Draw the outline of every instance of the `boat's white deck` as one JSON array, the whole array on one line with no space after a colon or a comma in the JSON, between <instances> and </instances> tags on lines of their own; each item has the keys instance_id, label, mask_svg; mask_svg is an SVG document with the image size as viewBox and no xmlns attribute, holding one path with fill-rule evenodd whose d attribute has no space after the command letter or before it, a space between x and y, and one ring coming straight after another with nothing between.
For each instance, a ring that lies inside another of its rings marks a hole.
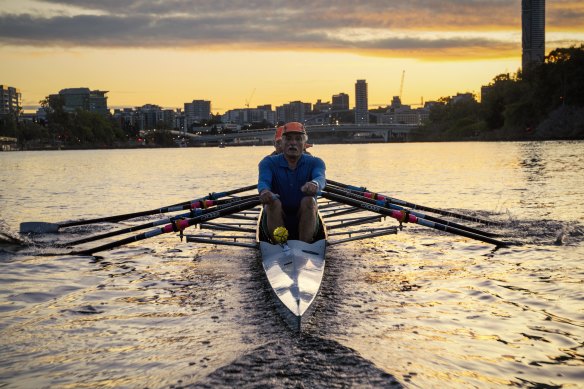
<instances>
[{"instance_id":1,"label":"boat's white deck","mask_svg":"<svg viewBox=\"0 0 584 389\"><path fill-rule=\"evenodd\" d=\"M274 292L286 308L296 317L301 317L310 306L318 292L323 278L325 263L326 242L324 239L310 244L295 240L288 241L284 247L270 244L266 242L260 242L260 249L262 253L263 265L268 280Z\"/></svg>"}]
</instances>

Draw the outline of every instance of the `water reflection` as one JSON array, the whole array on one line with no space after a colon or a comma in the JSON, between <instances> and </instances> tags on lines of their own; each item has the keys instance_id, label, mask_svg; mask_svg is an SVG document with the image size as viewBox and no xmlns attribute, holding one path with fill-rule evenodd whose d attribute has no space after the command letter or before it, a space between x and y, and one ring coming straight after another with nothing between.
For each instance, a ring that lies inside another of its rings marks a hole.
<instances>
[{"instance_id":1,"label":"water reflection","mask_svg":"<svg viewBox=\"0 0 584 389\"><path fill-rule=\"evenodd\" d=\"M113 387L226 386L307 382L306 386L443 387L578 387L583 385L584 303L583 192L584 142L548 142L537 144L524 143L316 146L311 151L325 159L331 177L342 182L364 185L416 203L470 213L504 222L492 230L506 239L519 241L525 244L493 251L491 246L419 227L408 226L397 235L331 247L324 283L305 337L297 338L280 319L262 277L258 260L250 250L181 243L175 236L160 237L102 253L99 259L78 256L48 257L29 255L43 250L34 246L19 252L0 251L2 274L0 281L0 386L16 387ZM13 232L21 221L36 220L57 221L150 209L254 182L257 162L269 148L247 148L238 150L149 150L1 155L0 215ZM43 237L42 244L50 245L112 228L108 225L66 230L57 235Z\"/></svg>"},{"instance_id":2,"label":"water reflection","mask_svg":"<svg viewBox=\"0 0 584 389\"><path fill-rule=\"evenodd\" d=\"M522 143L519 148L523 159L520 163L520 165L525 173L528 182L538 182L540 181L545 184L546 173L546 157L543 155L544 151L541 142L530 142L528 143Z\"/></svg>"}]
</instances>

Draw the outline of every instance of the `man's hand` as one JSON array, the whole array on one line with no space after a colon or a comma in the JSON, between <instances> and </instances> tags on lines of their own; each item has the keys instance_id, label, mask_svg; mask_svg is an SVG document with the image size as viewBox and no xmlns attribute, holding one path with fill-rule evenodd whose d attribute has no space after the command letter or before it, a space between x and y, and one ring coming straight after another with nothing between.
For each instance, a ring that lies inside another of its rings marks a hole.
<instances>
[{"instance_id":1,"label":"man's hand","mask_svg":"<svg viewBox=\"0 0 584 389\"><path fill-rule=\"evenodd\" d=\"M272 192L266 189L267 190L262 191L259 196L260 202L263 204L270 204L278 198L278 196Z\"/></svg>"},{"instance_id":2,"label":"man's hand","mask_svg":"<svg viewBox=\"0 0 584 389\"><path fill-rule=\"evenodd\" d=\"M318 184L312 181L310 181L306 183L301 187L301 191L308 196L313 196L317 194L318 190Z\"/></svg>"}]
</instances>

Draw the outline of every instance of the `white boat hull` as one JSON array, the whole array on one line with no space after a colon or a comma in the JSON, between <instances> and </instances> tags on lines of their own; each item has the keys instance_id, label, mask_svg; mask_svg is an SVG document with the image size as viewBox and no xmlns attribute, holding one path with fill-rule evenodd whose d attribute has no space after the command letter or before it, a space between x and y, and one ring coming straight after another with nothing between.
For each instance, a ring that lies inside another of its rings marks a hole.
<instances>
[{"instance_id":1,"label":"white boat hull","mask_svg":"<svg viewBox=\"0 0 584 389\"><path fill-rule=\"evenodd\" d=\"M286 245L276 245L263 241L259 242L262 258L263 267L269 284L279 303L282 315L293 330L300 331L303 323L312 311L312 304L319 291L323 279L325 264L326 240L322 239L312 243L308 243L296 240L288 241Z\"/></svg>"}]
</instances>

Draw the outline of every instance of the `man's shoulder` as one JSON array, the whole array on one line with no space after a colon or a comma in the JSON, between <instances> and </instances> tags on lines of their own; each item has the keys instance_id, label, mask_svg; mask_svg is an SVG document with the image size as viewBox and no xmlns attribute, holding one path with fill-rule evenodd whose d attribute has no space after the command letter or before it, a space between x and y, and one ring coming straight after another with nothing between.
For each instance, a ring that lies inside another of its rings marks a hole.
<instances>
[{"instance_id":1,"label":"man's shoulder","mask_svg":"<svg viewBox=\"0 0 584 389\"><path fill-rule=\"evenodd\" d=\"M283 155L281 154L277 154L275 155L269 155L264 157L260 162L260 164L280 164L283 159Z\"/></svg>"},{"instance_id":2,"label":"man's shoulder","mask_svg":"<svg viewBox=\"0 0 584 389\"><path fill-rule=\"evenodd\" d=\"M304 157L305 161L312 164L317 163L324 163L324 162L321 158L308 154L304 153L306 154L303 154L303 159Z\"/></svg>"},{"instance_id":3,"label":"man's shoulder","mask_svg":"<svg viewBox=\"0 0 584 389\"><path fill-rule=\"evenodd\" d=\"M281 154L269 154L271 155L267 155L262 159L265 160L274 160L278 158Z\"/></svg>"}]
</instances>

